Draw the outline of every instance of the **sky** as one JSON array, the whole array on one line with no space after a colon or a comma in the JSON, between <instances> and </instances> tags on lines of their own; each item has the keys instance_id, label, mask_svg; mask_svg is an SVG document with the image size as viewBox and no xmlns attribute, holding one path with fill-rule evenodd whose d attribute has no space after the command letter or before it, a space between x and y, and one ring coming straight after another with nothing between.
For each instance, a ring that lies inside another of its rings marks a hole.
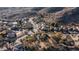
<instances>
[{"instance_id":1,"label":"sky","mask_svg":"<svg viewBox=\"0 0 79 59\"><path fill-rule=\"evenodd\" d=\"M46 6L51 7L57 7L55 6L60 7L66 7L64 6L68 7L66 6L71 7L78 7L79 5L79 0L1 0L0 3L0 7L13 7L11 6L16 7L48 7Z\"/></svg>"}]
</instances>

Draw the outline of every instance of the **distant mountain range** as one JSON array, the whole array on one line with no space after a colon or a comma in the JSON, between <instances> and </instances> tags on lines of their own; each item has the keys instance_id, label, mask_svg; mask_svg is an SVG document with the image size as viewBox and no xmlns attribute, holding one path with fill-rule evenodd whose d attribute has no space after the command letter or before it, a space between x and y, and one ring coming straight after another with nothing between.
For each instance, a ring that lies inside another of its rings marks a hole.
<instances>
[{"instance_id":1,"label":"distant mountain range","mask_svg":"<svg viewBox=\"0 0 79 59\"><path fill-rule=\"evenodd\" d=\"M75 23L79 23L79 8L77 7L0 7L0 18L3 19L5 18L8 19L18 18L16 17L21 18L26 17L32 15L36 15L40 13L48 13L55 14L55 18L56 17L58 21L65 23L73 23L71 22Z\"/></svg>"}]
</instances>

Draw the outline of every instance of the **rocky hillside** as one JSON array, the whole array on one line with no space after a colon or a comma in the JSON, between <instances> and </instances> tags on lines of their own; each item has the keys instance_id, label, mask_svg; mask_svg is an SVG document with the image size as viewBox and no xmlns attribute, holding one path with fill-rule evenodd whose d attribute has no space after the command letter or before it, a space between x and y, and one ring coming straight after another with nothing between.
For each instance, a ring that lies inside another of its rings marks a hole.
<instances>
[{"instance_id":1,"label":"rocky hillside","mask_svg":"<svg viewBox=\"0 0 79 59\"><path fill-rule=\"evenodd\" d=\"M0 20L14 20L12 21L16 20L16 22L8 22L2 21L0 25L0 50L3 51L75 51L79 50L79 25L76 23L79 23L78 19L79 15L79 11L78 13L79 8L75 7L9 7L11 8L7 7L6 8L4 7L5 8L0 8ZM66 26L64 25L67 24ZM72 25L67 25L70 24ZM75 23L77 24L74 24Z\"/></svg>"}]
</instances>

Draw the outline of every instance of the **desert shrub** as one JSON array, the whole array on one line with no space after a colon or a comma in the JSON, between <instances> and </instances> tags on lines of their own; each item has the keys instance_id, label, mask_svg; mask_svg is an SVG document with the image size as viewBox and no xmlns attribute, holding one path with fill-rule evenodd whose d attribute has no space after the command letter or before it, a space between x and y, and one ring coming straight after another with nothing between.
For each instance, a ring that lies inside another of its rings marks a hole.
<instances>
[{"instance_id":1,"label":"desert shrub","mask_svg":"<svg viewBox=\"0 0 79 59\"><path fill-rule=\"evenodd\" d=\"M26 36L25 40L33 40L33 37L31 36Z\"/></svg>"}]
</instances>

